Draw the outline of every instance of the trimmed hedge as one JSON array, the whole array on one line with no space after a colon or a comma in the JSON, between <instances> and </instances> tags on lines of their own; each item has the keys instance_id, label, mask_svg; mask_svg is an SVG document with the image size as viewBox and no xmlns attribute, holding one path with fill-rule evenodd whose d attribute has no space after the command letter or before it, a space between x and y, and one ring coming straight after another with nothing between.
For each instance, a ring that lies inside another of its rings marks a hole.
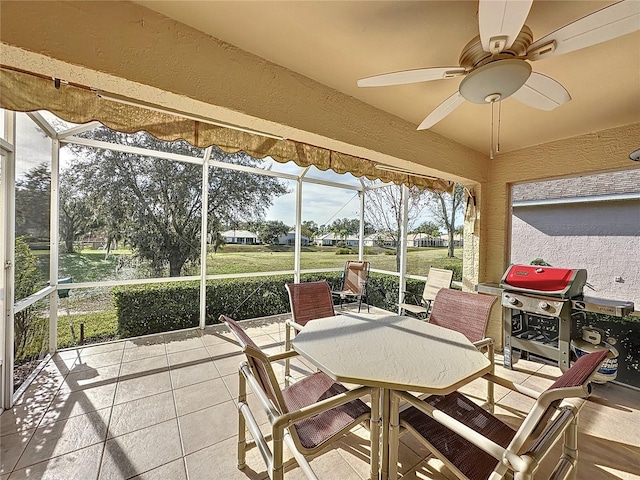
<instances>
[{"instance_id":1,"label":"trimmed hedge","mask_svg":"<svg viewBox=\"0 0 640 480\"><path fill-rule=\"evenodd\" d=\"M115 287L113 292L117 315L118 332L121 337L137 336L195 327L199 325L199 282L175 282ZM218 323L219 314L226 314L238 320L288 313L290 309L285 283L294 281L291 276L255 277L207 281L206 304L206 324ZM369 304L385 309L393 311L397 308L398 288L398 277L373 273L369 277L368 290ZM339 289L341 285L341 272L302 275L302 281L327 280L332 289ZM407 284L411 291L422 292L423 282L408 279Z\"/></svg>"},{"instance_id":2,"label":"trimmed hedge","mask_svg":"<svg viewBox=\"0 0 640 480\"><path fill-rule=\"evenodd\" d=\"M117 315L118 333L121 337L137 336L195 327L199 325L199 282L176 282L116 287L113 292ZM288 313L290 309L285 283L294 281L290 275L217 280L207 282L206 303L206 324L216 324L220 315L225 314L237 320L255 318ZM397 309L399 279L395 276L376 273L370 273L367 292L369 304L392 312ZM305 274L301 277L302 282L326 280L332 290L338 290L341 286L341 272ZM424 290L424 281L407 278L406 285L407 291L414 293L419 297ZM452 267L455 279L462 272Z\"/></svg>"}]
</instances>

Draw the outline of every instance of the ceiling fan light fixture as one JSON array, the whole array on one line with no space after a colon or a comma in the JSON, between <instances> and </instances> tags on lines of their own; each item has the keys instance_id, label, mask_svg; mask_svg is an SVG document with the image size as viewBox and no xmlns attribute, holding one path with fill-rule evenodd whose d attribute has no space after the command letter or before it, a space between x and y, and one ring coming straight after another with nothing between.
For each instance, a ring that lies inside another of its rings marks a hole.
<instances>
[{"instance_id":1,"label":"ceiling fan light fixture","mask_svg":"<svg viewBox=\"0 0 640 480\"><path fill-rule=\"evenodd\" d=\"M494 102L497 94L499 100L504 100L520 89L526 82L531 74L532 69L529 63L523 60L517 59L501 59L487 64L480 67L468 74L462 81L459 88L460 94L467 100L473 103L480 104L484 104Z\"/></svg>"}]
</instances>

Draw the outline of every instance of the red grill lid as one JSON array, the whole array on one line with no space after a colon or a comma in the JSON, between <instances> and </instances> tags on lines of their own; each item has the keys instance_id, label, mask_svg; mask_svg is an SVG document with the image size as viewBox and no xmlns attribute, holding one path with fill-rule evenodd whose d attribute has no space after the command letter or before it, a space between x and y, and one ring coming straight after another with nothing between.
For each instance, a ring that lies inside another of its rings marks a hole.
<instances>
[{"instance_id":1,"label":"red grill lid","mask_svg":"<svg viewBox=\"0 0 640 480\"><path fill-rule=\"evenodd\" d=\"M531 265L511 265L505 273L500 283L503 288L524 292L555 296L563 298L573 298L582 294L587 278L587 272L583 269L573 269L552 267Z\"/></svg>"},{"instance_id":2,"label":"red grill lid","mask_svg":"<svg viewBox=\"0 0 640 480\"><path fill-rule=\"evenodd\" d=\"M563 290L571 283L574 271L571 269L531 265L512 265L509 269L505 278L505 283L515 287L524 288L539 291L546 291L551 292Z\"/></svg>"}]
</instances>

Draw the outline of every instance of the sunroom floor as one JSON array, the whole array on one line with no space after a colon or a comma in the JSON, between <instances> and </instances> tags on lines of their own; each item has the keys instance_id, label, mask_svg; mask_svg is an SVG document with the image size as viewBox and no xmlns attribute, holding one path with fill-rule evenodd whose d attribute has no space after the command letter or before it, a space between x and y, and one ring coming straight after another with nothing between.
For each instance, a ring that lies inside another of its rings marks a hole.
<instances>
[{"instance_id":1,"label":"sunroom floor","mask_svg":"<svg viewBox=\"0 0 640 480\"><path fill-rule=\"evenodd\" d=\"M111 479L179 480L216 479L267 479L264 463L255 448L248 453L248 467L241 472L236 467L237 413L234 402L237 391L237 365L243 357L223 325L150 336L62 351L53 356L12 408L0 415L0 480L13 480L27 478L66 480ZM580 457L578 479L640 479L640 392L618 385L596 385L594 394L582 410L579 430ZM311 464L321 479L358 480L368 478L369 451L367 430L361 429L343 438L331 449L316 457ZM437 460L430 458L418 442L405 435L401 441L399 470L406 479L441 479L451 477ZM560 374L559 368L521 359L512 371L497 366L498 374L541 391ZM250 336L263 348L270 352L281 351L284 340L284 323L262 320L244 323ZM496 386L497 415L516 426L531 405L525 398ZM285 479L301 479L305 475L291 458L287 463ZM485 388L484 380L479 380L462 389L465 394L481 396ZM314 370L302 361L295 361L295 374L302 375ZM547 478L548 472L542 471L538 478ZM502 365L499 355L495 364Z\"/></svg>"}]
</instances>

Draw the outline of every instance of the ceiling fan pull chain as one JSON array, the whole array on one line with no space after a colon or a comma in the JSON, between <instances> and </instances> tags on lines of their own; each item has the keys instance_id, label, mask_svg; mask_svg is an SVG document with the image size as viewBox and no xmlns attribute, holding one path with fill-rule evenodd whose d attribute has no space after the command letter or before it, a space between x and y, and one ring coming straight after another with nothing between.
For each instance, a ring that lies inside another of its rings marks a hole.
<instances>
[{"instance_id":1,"label":"ceiling fan pull chain","mask_svg":"<svg viewBox=\"0 0 640 480\"><path fill-rule=\"evenodd\" d=\"M491 129L490 136L490 159L493 160L494 156L494 105L495 101L491 101L491 120L490 131Z\"/></svg>"},{"instance_id":2,"label":"ceiling fan pull chain","mask_svg":"<svg viewBox=\"0 0 640 480\"><path fill-rule=\"evenodd\" d=\"M500 140L501 120L501 101L499 101L498 113L498 117L497 138L497 144L496 153L500 153Z\"/></svg>"}]
</instances>

